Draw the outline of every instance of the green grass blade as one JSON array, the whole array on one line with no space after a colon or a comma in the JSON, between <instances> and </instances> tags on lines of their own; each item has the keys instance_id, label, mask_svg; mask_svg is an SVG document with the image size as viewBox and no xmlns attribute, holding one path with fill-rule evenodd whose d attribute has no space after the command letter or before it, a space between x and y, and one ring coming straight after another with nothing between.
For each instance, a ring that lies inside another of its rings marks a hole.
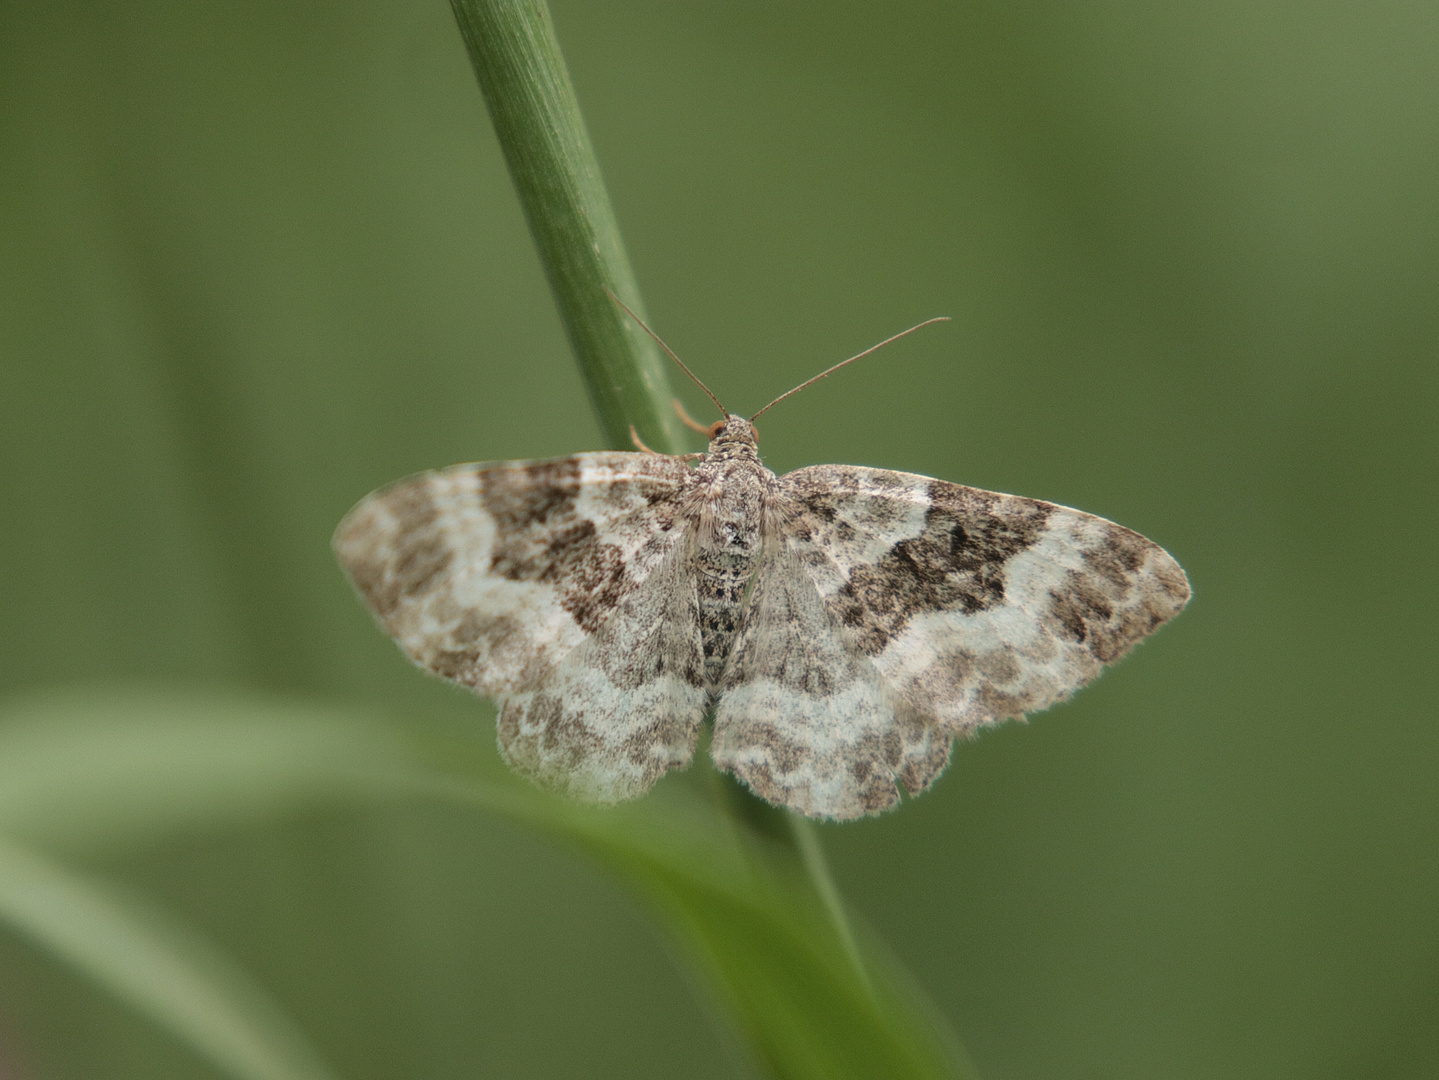
<instances>
[{"instance_id":1,"label":"green grass blade","mask_svg":"<svg viewBox=\"0 0 1439 1080\"><path fill-rule=\"evenodd\" d=\"M859 1080L873 1076L903 1080L964 1080L974 1075L948 1025L893 962L856 944L846 920L834 919L803 867L796 865L787 844L735 831L713 808L695 799L696 785L674 785L627 806L600 811L537 794L499 799L481 775L463 775L464 754L440 742L424 749L437 766L420 785L435 795L484 806L545 830L585 852L637 893L706 981L722 1012L728 1015L770 1075L787 1080Z\"/></svg>"},{"instance_id":2,"label":"green grass blade","mask_svg":"<svg viewBox=\"0 0 1439 1080\"><path fill-rule=\"evenodd\" d=\"M810 824L789 819L740 795L752 805L739 809L733 800L713 800L711 817L729 824L770 898L778 897L782 911L718 902L718 894L663 870L666 860L629 860L603 842L596 849L601 859L629 867L629 875L726 1000L775 1076L937 1076L954 1073L902 1032L904 1010L890 997L882 1010ZM630 423L657 449L672 451L679 444L665 400L669 394L653 348L604 295L604 285L634 304L639 298L544 0L451 0L546 273L611 446L626 446ZM794 933L777 932L783 922L793 922Z\"/></svg>"},{"instance_id":3,"label":"green grass blade","mask_svg":"<svg viewBox=\"0 0 1439 1080\"><path fill-rule=\"evenodd\" d=\"M860 942L858 959L871 975L860 978L846 924L834 921L784 834L739 827L713 804L719 786L665 782L643 800L613 808L588 807L548 795L497 769L493 749L452 732L313 704L248 696L97 688L21 699L0 712L0 830L40 843L113 849L117 841L154 842L173 834L337 800L421 799L463 804L538 829L588 856L630 888L658 917L772 1075L786 1078L886 1076L900 1080L971 1076L949 1033L916 993ZM34 774L44 782L10 782Z\"/></svg>"},{"instance_id":4,"label":"green grass blade","mask_svg":"<svg viewBox=\"0 0 1439 1080\"><path fill-rule=\"evenodd\" d=\"M333 1080L333 1075L280 1010L223 956L192 931L96 881L0 837L0 918L17 934L63 960L149 1018L225 1074L238 1080Z\"/></svg>"},{"instance_id":5,"label":"green grass blade","mask_svg":"<svg viewBox=\"0 0 1439 1080\"><path fill-rule=\"evenodd\" d=\"M677 452L682 446L663 361L652 341L606 296L605 287L641 311L638 290L545 4L539 0L452 0L452 5L557 304L606 438L613 449L633 449L628 427L633 424L645 442L659 451Z\"/></svg>"},{"instance_id":6,"label":"green grass blade","mask_svg":"<svg viewBox=\"0 0 1439 1080\"><path fill-rule=\"evenodd\" d=\"M640 301L544 0L452 0L452 5L557 302L611 446L626 446L630 424L656 449L673 451L679 444L666 400L665 378L653 348L604 295L606 285L634 305ZM854 1002L875 1003L872 984L811 826L756 805L736 812L733 800L714 800L712 814L730 823L770 891L784 897L788 912L825 951L836 950L840 962L822 970L804 961L805 951L781 948L777 937L772 951L745 949L746 943L770 938L734 932L744 908L727 909L661 875L641 873L632 878L669 920L692 957L713 977L772 1070L779 1076L939 1075L908 1067L928 1055L907 1053L904 1039L888 1028L859 1021Z\"/></svg>"},{"instance_id":7,"label":"green grass blade","mask_svg":"<svg viewBox=\"0 0 1439 1080\"><path fill-rule=\"evenodd\" d=\"M378 777L396 772L406 745L354 712L312 702L222 691L96 685L26 694L0 704L0 832L46 848L108 851L170 835L178 829L193 831L275 816L306 804L374 792Z\"/></svg>"}]
</instances>

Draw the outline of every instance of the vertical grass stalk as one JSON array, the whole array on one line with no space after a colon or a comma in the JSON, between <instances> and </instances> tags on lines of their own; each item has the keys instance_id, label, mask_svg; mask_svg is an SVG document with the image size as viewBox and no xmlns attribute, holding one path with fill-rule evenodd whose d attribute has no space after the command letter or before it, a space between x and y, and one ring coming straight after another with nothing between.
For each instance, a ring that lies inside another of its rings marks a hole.
<instances>
[{"instance_id":1,"label":"vertical grass stalk","mask_svg":"<svg viewBox=\"0 0 1439 1080\"><path fill-rule=\"evenodd\" d=\"M683 449L664 364L653 342L606 296L606 286L642 314L639 294L545 3L540 0L452 0L452 5L552 291L606 438L612 449L633 449L628 430L632 423L645 443L658 450L675 453Z\"/></svg>"},{"instance_id":2,"label":"vertical grass stalk","mask_svg":"<svg viewBox=\"0 0 1439 1080\"><path fill-rule=\"evenodd\" d=\"M761 803L726 780L731 790L711 802L740 836L756 872L757 891L753 905L663 871L629 868L629 875L687 944L692 959L730 1001L738 1024L774 1075L785 1078L902 1077L950 1078L969 1074L958 1057L940 1048L920 1010L893 986L877 992L831 878L812 822ZM650 447L674 453L683 449L664 364L651 340L606 295L607 288L641 312L638 292L544 0L452 0L452 6L555 298L610 447L629 449L631 424Z\"/></svg>"}]
</instances>

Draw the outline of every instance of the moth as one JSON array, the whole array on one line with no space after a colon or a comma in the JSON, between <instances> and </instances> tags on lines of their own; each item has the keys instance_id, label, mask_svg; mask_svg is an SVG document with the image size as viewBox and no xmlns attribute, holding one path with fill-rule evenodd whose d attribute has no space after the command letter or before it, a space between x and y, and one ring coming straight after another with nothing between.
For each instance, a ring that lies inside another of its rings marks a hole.
<instances>
[{"instance_id":1,"label":"moth","mask_svg":"<svg viewBox=\"0 0 1439 1080\"><path fill-rule=\"evenodd\" d=\"M729 413L711 393L724 418L707 428L708 450L688 457L642 452L589 452L554 459L464 464L405 478L366 497L343 519L333 541L339 562L382 628L416 665L497 701L499 751L515 770L548 788L597 804L637 798L668 770L689 764L703 720L713 716L712 759L771 803L817 818L852 819L884 810L928 787L947 765L954 738L1062 701L1182 609L1191 594L1185 574L1169 553L1136 532L1075 509L902 472L845 465L814 465L778 477L761 463L753 420Z\"/></svg>"}]
</instances>

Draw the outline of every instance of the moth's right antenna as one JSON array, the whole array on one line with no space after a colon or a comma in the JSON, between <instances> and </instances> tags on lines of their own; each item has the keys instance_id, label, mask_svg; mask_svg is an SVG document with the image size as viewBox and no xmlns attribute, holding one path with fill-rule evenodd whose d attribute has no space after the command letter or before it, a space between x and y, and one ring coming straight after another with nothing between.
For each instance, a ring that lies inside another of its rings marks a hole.
<instances>
[{"instance_id":1,"label":"moth's right antenna","mask_svg":"<svg viewBox=\"0 0 1439 1080\"><path fill-rule=\"evenodd\" d=\"M687 366L661 338L623 301L605 285L604 290L614 302L623 310L665 351L693 382L703 390L720 410L723 417L728 418L729 414L717 397Z\"/></svg>"}]
</instances>

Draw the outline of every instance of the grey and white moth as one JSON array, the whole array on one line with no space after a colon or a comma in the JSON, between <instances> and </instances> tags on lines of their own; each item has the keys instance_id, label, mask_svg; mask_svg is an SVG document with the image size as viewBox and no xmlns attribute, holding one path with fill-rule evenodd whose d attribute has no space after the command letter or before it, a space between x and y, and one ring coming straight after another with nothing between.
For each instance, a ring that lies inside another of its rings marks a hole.
<instances>
[{"instance_id":1,"label":"grey and white moth","mask_svg":"<svg viewBox=\"0 0 1439 1080\"><path fill-rule=\"evenodd\" d=\"M713 715L712 758L766 800L817 818L851 819L884 810L928 787L946 766L955 737L1062 701L1182 609L1191 594L1185 573L1164 549L1131 530L1078 510L907 473L840 465L816 465L777 477L761 463L752 421L726 412L698 460L652 453L595 452L554 459L458 465L401 480L366 497L344 518L333 541L340 563L381 626L417 665L499 702L498 746L511 767L547 787L599 804L636 798L669 769L688 765L704 718Z\"/></svg>"}]
</instances>

